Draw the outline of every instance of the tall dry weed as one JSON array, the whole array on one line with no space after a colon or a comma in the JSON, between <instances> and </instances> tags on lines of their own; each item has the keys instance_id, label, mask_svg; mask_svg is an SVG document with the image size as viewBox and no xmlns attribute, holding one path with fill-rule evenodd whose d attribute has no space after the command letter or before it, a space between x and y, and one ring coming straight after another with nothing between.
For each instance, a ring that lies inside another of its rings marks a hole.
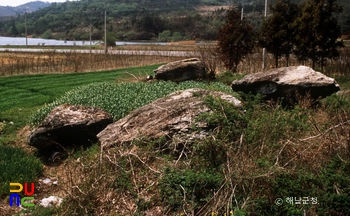
<instances>
[{"instance_id":1,"label":"tall dry weed","mask_svg":"<svg viewBox=\"0 0 350 216\"><path fill-rule=\"evenodd\" d=\"M162 63L178 60L192 56L186 56L158 55L156 51L153 55L145 55L144 52L134 51L130 54L126 55L122 54L95 54L81 53L76 51L72 51L61 53L53 51L46 51L48 52L28 53L16 53L6 52L0 54L1 58L0 64L1 66L0 71L0 75L4 76L24 74L57 73L85 72L92 71L109 70L119 68L136 67Z\"/></svg>"}]
</instances>

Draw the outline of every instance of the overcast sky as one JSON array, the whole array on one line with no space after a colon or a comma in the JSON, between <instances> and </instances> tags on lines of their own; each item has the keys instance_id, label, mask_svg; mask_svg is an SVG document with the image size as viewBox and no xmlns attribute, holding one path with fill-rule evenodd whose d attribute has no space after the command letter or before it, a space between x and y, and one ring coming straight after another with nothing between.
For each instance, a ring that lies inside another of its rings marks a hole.
<instances>
[{"instance_id":1,"label":"overcast sky","mask_svg":"<svg viewBox=\"0 0 350 216\"><path fill-rule=\"evenodd\" d=\"M0 0L0 6L18 6L29 2L36 1L38 0ZM38 1L49 2L64 2L67 0L40 0ZM69 0L71 1L73 0Z\"/></svg>"}]
</instances>

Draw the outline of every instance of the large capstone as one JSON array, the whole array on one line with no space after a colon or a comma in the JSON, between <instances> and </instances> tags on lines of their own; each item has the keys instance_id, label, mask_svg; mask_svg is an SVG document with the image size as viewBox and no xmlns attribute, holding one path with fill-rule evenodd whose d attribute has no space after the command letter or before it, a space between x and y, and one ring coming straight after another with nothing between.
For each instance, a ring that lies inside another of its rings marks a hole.
<instances>
[{"instance_id":1,"label":"large capstone","mask_svg":"<svg viewBox=\"0 0 350 216\"><path fill-rule=\"evenodd\" d=\"M189 80L195 80L204 78L206 74L205 64L198 59L196 58L190 58L192 59L187 59L168 63L168 64L158 67L158 69L154 70L155 78L155 79L169 81L179 82Z\"/></svg>"},{"instance_id":2,"label":"large capstone","mask_svg":"<svg viewBox=\"0 0 350 216\"><path fill-rule=\"evenodd\" d=\"M264 95L266 99L282 99L288 103L294 103L301 97L306 96L312 100L316 101L318 99L326 97L340 90L339 86L335 80L319 72L314 71L312 68L305 66L293 66L291 67L286 67L274 69L264 72L255 73L247 75L241 79L233 81L231 86L234 91L240 91L246 93L259 94Z\"/></svg>"},{"instance_id":3,"label":"large capstone","mask_svg":"<svg viewBox=\"0 0 350 216\"><path fill-rule=\"evenodd\" d=\"M153 101L153 102L135 110L125 117L109 125L101 132L97 136L103 148L109 147L113 145L127 144L141 137L146 137L149 139L156 139L164 136L171 140L188 141L195 139L200 139L205 136L205 132L198 130L192 131L193 127L200 128L206 128L206 122L196 121L196 117L205 112L209 112L211 111L206 105L204 101L206 96L210 96L220 98L232 104L233 107L241 107L241 102L231 95L222 92L199 89L189 89L170 94L169 96Z\"/></svg>"},{"instance_id":4,"label":"large capstone","mask_svg":"<svg viewBox=\"0 0 350 216\"><path fill-rule=\"evenodd\" d=\"M69 105L65 104L54 108L38 127L33 130L28 137L28 144L39 149L45 149L55 147L64 147L72 145L79 145L97 141L96 135L101 131L109 124L113 122L113 119L111 115L101 109L94 107L90 107L75 105Z\"/></svg>"}]
</instances>

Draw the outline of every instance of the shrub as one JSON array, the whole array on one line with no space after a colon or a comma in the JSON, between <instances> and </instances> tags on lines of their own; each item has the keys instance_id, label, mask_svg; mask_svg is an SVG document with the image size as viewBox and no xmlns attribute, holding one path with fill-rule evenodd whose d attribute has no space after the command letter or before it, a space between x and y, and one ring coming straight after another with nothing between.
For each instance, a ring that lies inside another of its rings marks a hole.
<instances>
[{"instance_id":1,"label":"shrub","mask_svg":"<svg viewBox=\"0 0 350 216\"><path fill-rule=\"evenodd\" d=\"M159 33L158 37L158 41L162 42L166 42L170 40L171 38L171 31L169 30L164 30L163 32Z\"/></svg>"},{"instance_id":2,"label":"shrub","mask_svg":"<svg viewBox=\"0 0 350 216\"><path fill-rule=\"evenodd\" d=\"M106 40L107 42L107 46L116 46L116 36L114 32L108 32L107 35L107 40Z\"/></svg>"},{"instance_id":3,"label":"shrub","mask_svg":"<svg viewBox=\"0 0 350 216\"><path fill-rule=\"evenodd\" d=\"M177 210L185 204L191 206L193 210L206 203L210 199L212 195L220 186L223 180L223 176L217 173L206 170L198 171L190 169L179 170L167 167L164 172L159 184L159 188L161 196L163 200L171 210Z\"/></svg>"},{"instance_id":4,"label":"shrub","mask_svg":"<svg viewBox=\"0 0 350 216\"><path fill-rule=\"evenodd\" d=\"M52 31L50 30L48 30L44 32L41 36L41 38L46 39L52 39Z\"/></svg>"},{"instance_id":5,"label":"shrub","mask_svg":"<svg viewBox=\"0 0 350 216\"><path fill-rule=\"evenodd\" d=\"M260 195L255 205L257 211L263 213L263 215L273 215L278 214L289 215L302 214L303 210L309 213L313 212L319 215L345 215L349 211L350 201L349 192L350 188L347 182L347 175L345 170L346 164L342 164L339 159L335 159L325 168L321 169L319 174L311 173L305 170L300 170L296 173L289 173L285 172L275 175L273 179L269 182L271 191L265 193L268 199L264 198ZM295 198L299 199L299 197L303 200L310 200L300 204L295 204ZM281 198L283 200L283 204L279 206L274 203L277 198ZM286 203L287 198L293 199L293 203ZM318 209L311 208L316 205ZM314 201L310 199L314 197Z\"/></svg>"},{"instance_id":6,"label":"shrub","mask_svg":"<svg viewBox=\"0 0 350 216\"><path fill-rule=\"evenodd\" d=\"M184 39L184 38L180 32L174 32L171 37L171 40L174 41L180 41Z\"/></svg>"}]
</instances>

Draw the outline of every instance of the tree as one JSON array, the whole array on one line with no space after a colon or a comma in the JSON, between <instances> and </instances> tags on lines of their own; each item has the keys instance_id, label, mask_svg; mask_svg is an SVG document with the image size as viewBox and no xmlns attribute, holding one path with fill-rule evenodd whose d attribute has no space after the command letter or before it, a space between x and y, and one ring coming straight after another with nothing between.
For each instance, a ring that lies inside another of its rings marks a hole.
<instances>
[{"instance_id":1,"label":"tree","mask_svg":"<svg viewBox=\"0 0 350 216\"><path fill-rule=\"evenodd\" d=\"M171 31L169 30L164 30L163 32L159 33L158 37L158 41L165 42L169 41L171 37Z\"/></svg>"},{"instance_id":2,"label":"tree","mask_svg":"<svg viewBox=\"0 0 350 216\"><path fill-rule=\"evenodd\" d=\"M323 70L323 67L327 58L333 59L339 56L338 48L343 46L343 42L337 40L341 35L341 31L336 18L334 15L341 12L341 7L337 5L336 0L308 0L300 4L301 16L295 21L296 29L296 44L294 52L300 61L304 61L308 59L312 59L312 67L314 68L316 63L320 64Z\"/></svg>"},{"instance_id":3,"label":"tree","mask_svg":"<svg viewBox=\"0 0 350 216\"><path fill-rule=\"evenodd\" d=\"M223 62L226 67L234 73L237 71L237 66L247 54L252 53L254 46L254 35L253 28L245 19L241 20L241 16L235 7L231 7L227 12L225 23L222 27L219 28L218 39L218 51L219 57Z\"/></svg>"},{"instance_id":4,"label":"tree","mask_svg":"<svg viewBox=\"0 0 350 216\"><path fill-rule=\"evenodd\" d=\"M107 37L106 42L107 40L107 46L116 46L116 40L115 33L113 32L107 32Z\"/></svg>"},{"instance_id":5,"label":"tree","mask_svg":"<svg viewBox=\"0 0 350 216\"><path fill-rule=\"evenodd\" d=\"M17 31L15 20L12 20L12 29L11 27L10 32L11 36L17 36L18 34L18 29Z\"/></svg>"},{"instance_id":6,"label":"tree","mask_svg":"<svg viewBox=\"0 0 350 216\"><path fill-rule=\"evenodd\" d=\"M292 24L296 18L298 14L298 9L296 4L290 2L290 0L278 0L274 5L270 5L270 10L272 11L272 15L264 22L260 31L260 36L259 43L261 46L266 48L268 52L271 52L274 56L276 69L278 66L278 61L281 57L285 56L287 61L287 67L289 62L289 57L293 50L294 43L294 30Z\"/></svg>"},{"instance_id":7,"label":"tree","mask_svg":"<svg viewBox=\"0 0 350 216\"><path fill-rule=\"evenodd\" d=\"M41 38L46 39L52 39L52 32L50 29L46 31L41 35Z\"/></svg>"}]
</instances>

